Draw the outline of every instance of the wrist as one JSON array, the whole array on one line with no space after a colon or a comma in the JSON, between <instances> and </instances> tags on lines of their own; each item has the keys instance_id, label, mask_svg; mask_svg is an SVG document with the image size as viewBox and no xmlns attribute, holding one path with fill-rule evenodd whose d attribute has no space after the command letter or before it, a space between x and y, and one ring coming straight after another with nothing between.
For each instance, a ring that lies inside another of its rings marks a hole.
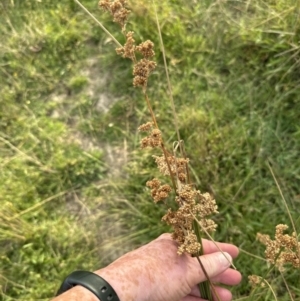
<instances>
[{"instance_id":1,"label":"wrist","mask_svg":"<svg viewBox=\"0 0 300 301\"><path fill-rule=\"evenodd\" d=\"M79 289L73 289L69 295L74 295L75 300L83 300L79 297L83 294L85 298L84 300L88 300L93 299L90 301L120 301L115 291L111 285L103 278L95 273L87 271L81 270L77 270L68 275L63 282L60 287L57 293L58 296L70 290L75 287ZM94 294L93 298L91 298L89 293ZM65 300L63 297L60 301L61 300Z\"/></svg>"},{"instance_id":2,"label":"wrist","mask_svg":"<svg viewBox=\"0 0 300 301\"><path fill-rule=\"evenodd\" d=\"M73 291L72 294L77 297L77 296L79 297L78 300L82 300L93 301L99 301L99 298L96 295L86 288L80 285L78 285L74 287L69 291ZM72 300L71 298L68 300ZM76 298L75 300L77 301L77 299ZM104 301L102 300L101 300L100 301Z\"/></svg>"},{"instance_id":3,"label":"wrist","mask_svg":"<svg viewBox=\"0 0 300 301\"><path fill-rule=\"evenodd\" d=\"M81 300L88 301L99 301L98 297L90 291L84 287L79 285L76 286L72 288L60 295L56 297L53 301L70 301L68 300L77 301L83 301Z\"/></svg>"},{"instance_id":4,"label":"wrist","mask_svg":"<svg viewBox=\"0 0 300 301\"><path fill-rule=\"evenodd\" d=\"M137 274L134 280L131 276L130 278L123 269L117 270L119 269L114 269L109 266L102 269L95 271L94 273L106 280L113 288L118 296L120 301L129 301L142 300L140 299L139 298L139 284L138 280L139 276Z\"/></svg>"},{"instance_id":5,"label":"wrist","mask_svg":"<svg viewBox=\"0 0 300 301\"><path fill-rule=\"evenodd\" d=\"M107 268L104 268L93 272L97 275L101 277L107 281L111 286L114 290L119 298L120 301L124 301L124 297L122 295L125 284L124 286L123 278L120 275L107 270ZM127 300L125 301L129 301L131 300ZM100 301L105 301L103 300L102 300Z\"/></svg>"}]
</instances>

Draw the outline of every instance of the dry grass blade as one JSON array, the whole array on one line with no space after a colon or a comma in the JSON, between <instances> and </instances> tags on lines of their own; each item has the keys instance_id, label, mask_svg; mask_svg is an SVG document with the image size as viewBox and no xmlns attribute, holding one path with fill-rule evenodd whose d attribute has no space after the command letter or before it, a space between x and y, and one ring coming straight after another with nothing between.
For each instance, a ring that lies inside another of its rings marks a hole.
<instances>
[{"instance_id":1,"label":"dry grass blade","mask_svg":"<svg viewBox=\"0 0 300 301\"><path fill-rule=\"evenodd\" d=\"M175 107L173 95L172 88L169 75L164 46L162 37L161 30L158 18L157 10L154 0L153 3L155 12L157 27L160 41L162 54L163 56L165 72L166 74L168 87L169 95L171 103L172 111L174 119L174 124L177 136L177 139L179 143L181 140L178 125L178 119ZM181 154L183 155L183 152L181 147L180 145Z\"/></svg>"},{"instance_id":2,"label":"dry grass blade","mask_svg":"<svg viewBox=\"0 0 300 301\"><path fill-rule=\"evenodd\" d=\"M122 47L122 46L112 34L107 30L103 24L94 17L94 15L89 12L86 8L87 7L85 7L77 0L73 0L92 18L101 28L102 28L104 32L110 36L115 43L120 47Z\"/></svg>"},{"instance_id":3,"label":"dry grass blade","mask_svg":"<svg viewBox=\"0 0 300 301\"><path fill-rule=\"evenodd\" d=\"M267 260L264 258L253 254L241 248L238 249L241 251L241 252L246 254L252 257L266 262Z\"/></svg>"},{"instance_id":4,"label":"dry grass blade","mask_svg":"<svg viewBox=\"0 0 300 301\"><path fill-rule=\"evenodd\" d=\"M266 283L273 295L276 301L278 301L278 300L274 291L272 287L267 280L263 279L263 282Z\"/></svg>"},{"instance_id":5,"label":"dry grass blade","mask_svg":"<svg viewBox=\"0 0 300 301\"><path fill-rule=\"evenodd\" d=\"M234 301L249 300L249 296L245 296L247 297L243 297L236 299L234 299ZM257 297L255 296L259 297L255 300L260 300L260 297L264 295L264 293L258 293L252 296Z\"/></svg>"},{"instance_id":6,"label":"dry grass blade","mask_svg":"<svg viewBox=\"0 0 300 301\"><path fill-rule=\"evenodd\" d=\"M276 185L278 190L280 194L285 207L290 220L293 228L293 230L295 233L295 237L298 243L299 243L298 238L298 234L292 217L286 200L283 194L279 184L277 180L273 171L272 167L271 167L269 162L267 162L268 167L271 173ZM300 258L300 250L298 247L298 255Z\"/></svg>"},{"instance_id":7,"label":"dry grass blade","mask_svg":"<svg viewBox=\"0 0 300 301\"><path fill-rule=\"evenodd\" d=\"M12 221L13 220L38 208L58 197L64 195L68 193L70 191L63 191L44 200L38 203L33 206L30 207L25 210L24 210L19 213L8 219L8 221Z\"/></svg>"},{"instance_id":8,"label":"dry grass blade","mask_svg":"<svg viewBox=\"0 0 300 301\"><path fill-rule=\"evenodd\" d=\"M288 285L284 276L281 270L280 272L281 276L288 292L291 300L294 301L294 299Z\"/></svg>"},{"instance_id":9,"label":"dry grass blade","mask_svg":"<svg viewBox=\"0 0 300 301\"><path fill-rule=\"evenodd\" d=\"M2 137L0 137L0 141L4 142L4 143L17 153L23 157L27 158L25 159L37 165L44 171L53 173L56 172L50 169L46 166L43 165L39 160L28 155L12 144L9 141Z\"/></svg>"}]
</instances>

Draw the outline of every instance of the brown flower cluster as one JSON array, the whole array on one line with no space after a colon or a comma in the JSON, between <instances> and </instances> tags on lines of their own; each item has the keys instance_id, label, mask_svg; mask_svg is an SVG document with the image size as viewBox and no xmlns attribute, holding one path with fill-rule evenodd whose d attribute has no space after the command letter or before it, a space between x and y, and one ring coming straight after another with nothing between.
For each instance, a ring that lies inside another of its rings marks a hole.
<instances>
[{"instance_id":1,"label":"brown flower cluster","mask_svg":"<svg viewBox=\"0 0 300 301\"><path fill-rule=\"evenodd\" d=\"M270 236L265 234L257 233L257 239L266 246L265 254L266 258L270 263L275 264L280 270L284 270L283 266L288 263L292 264L296 268L300 268L300 244L297 240L296 234L292 232L292 235L284 234L284 232L289 226L282 224L276 225L275 235L275 239L271 240Z\"/></svg>"},{"instance_id":2,"label":"brown flower cluster","mask_svg":"<svg viewBox=\"0 0 300 301\"><path fill-rule=\"evenodd\" d=\"M156 63L146 58L144 58L142 59L134 65L133 72L134 77L133 82L133 84L135 87L140 86L146 90L148 79L151 73L156 67Z\"/></svg>"},{"instance_id":3,"label":"brown flower cluster","mask_svg":"<svg viewBox=\"0 0 300 301\"><path fill-rule=\"evenodd\" d=\"M146 185L147 186L150 188L151 188L151 194L153 198L155 203L165 200L169 195L169 194L172 190L172 188L168 185L167 184L161 185L161 183L158 179L154 178L153 180L147 182Z\"/></svg>"},{"instance_id":4,"label":"brown flower cluster","mask_svg":"<svg viewBox=\"0 0 300 301\"><path fill-rule=\"evenodd\" d=\"M146 132L151 130L152 129L154 124L152 123L154 122L148 122L144 124L143 124L138 127L138 131L142 132Z\"/></svg>"},{"instance_id":5,"label":"brown flower cluster","mask_svg":"<svg viewBox=\"0 0 300 301\"><path fill-rule=\"evenodd\" d=\"M116 48L116 51L118 55L122 55L123 58L128 58L132 60L134 60L135 54L135 41L133 37L134 32L130 31L126 33L126 41L124 46L119 48Z\"/></svg>"},{"instance_id":6,"label":"brown flower cluster","mask_svg":"<svg viewBox=\"0 0 300 301\"><path fill-rule=\"evenodd\" d=\"M133 71L134 78L133 81L133 85L136 87L142 87L144 91L146 91L148 79L153 70L156 68L156 62L152 61L151 58L154 57L155 53L153 49L155 44L149 40L143 42L137 46L135 45L135 41L133 37L133 32L130 31L126 33L125 28L130 11L126 8L127 2L126 0L101 0L98 5L104 10L109 12L113 16L113 20L121 25L123 33L126 35L126 41L123 47L116 48L117 54L132 60L134 64ZM135 54L137 52L141 54L143 58L137 62Z\"/></svg>"},{"instance_id":7,"label":"brown flower cluster","mask_svg":"<svg viewBox=\"0 0 300 301\"><path fill-rule=\"evenodd\" d=\"M146 41L141 43L140 45L136 46L136 51L140 52L145 59L149 59L153 57L154 57L155 53L153 49L154 47L154 45L152 41L148 40Z\"/></svg>"},{"instance_id":8,"label":"brown flower cluster","mask_svg":"<svg viewBox=\"0 0 300 301\"><path fill-rule=\"evenodd\" d=\"M133 37L133 32L129 31L126 35L126 41L124 46L116 49L117 54L121 55L125 58L129 58L134 62L133 73L134 77L133 84L135 87L139 86L146 90L148 79L150 75L156 67L156 63L150 59L155 55L154 49L153 51L154 45L152 42L148 40L144 42L137 46L135 45L135 41ZM143 57L141 60L137 61L135 55L138 51Z\"/></svg>"},{"instance_id":9,"label":"brown flower cluster","mask_svg":"<svg viewBox=\"0 0 300 301\"><path fill-rule=\"evenodd\" d=\"M181 185L181 188L177 192L177 196L175 199L178 205L178 209L176 212L169 209L167 213L163 216L162 220L173 227L174 231L172 235L173 239L178 242L179 246L178 251L178 255L186 252L195 256L200 250L201 246L193 230L193 223L196 217L201 218L200 221L201 225L208 231L214 231L217 226L212 220L204 218L213 213L217 213L217 206L215 200L208 195L210 194L201 194L200 191L196 190L190 185Z\"/></svg>"},{"instance_id":10,"label":"brown flower cluster","mask_svg":"<svg viewBox=\"0 0 300 301\"><path fill-rule=\"evenodd\" d=\"M126 0L112 0L114 1L108 0L102 0L100 1L99 2L99 6L104 10L110 12L113 17L113 21L120 24L123 30L125 29L125 26L127 22L130 11L124 7L128 4Z\"/></svg>"},{"instance_id":11,"label":"brown flower cluster","mask_svg":"<svg viewBox=\"0 0 300 301\"><path fill-rule=\"evenodd\" d=\"M255 275L252 275L248 276L248 278L249 282L252 287L256 287L258 286L262 287L262 288L266 286L266 285L262 277Z\"/></svg>"},{"instance_id":12,"label":"brown flower cluster","mask_svg":"<svg viewBox=\"0 0 300 301\"><path fill-rule=\"evenodd\" d=\"M186 158L176 158L175 156L169 155L166 160L165 156L153 156L154 159L157 164L158 168L163 175L172 176L176 176L179 180L180 182L185 183L185 182L187 178L187 165L190 159Z\"/></svg>"},{"instance_id":13,"label":"brown flower cluster","mask_svg":"<svg viewBox=\"0 0 300 301\"><path fill-rule=\"evenodd\" d=\"M149 132L149 135L141 140L141 148L152 147L152 148L159 147L161 146L162 142L162 137L161 132L159 129L155 128L153 128L153 122L148 122L146 123L141 125L138 129L139 131L148 132Z\"/></svg>"}]
</instances>

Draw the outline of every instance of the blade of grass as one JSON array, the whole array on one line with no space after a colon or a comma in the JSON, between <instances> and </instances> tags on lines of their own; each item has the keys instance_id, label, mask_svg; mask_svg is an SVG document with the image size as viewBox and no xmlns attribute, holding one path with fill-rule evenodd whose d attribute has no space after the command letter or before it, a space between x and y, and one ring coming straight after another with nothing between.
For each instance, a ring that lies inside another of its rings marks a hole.
<instances>
[{"instance_id":1,"label":"blade of grass","mask_svg":"<svg viewBox=\"0 0 300 301\"><path fill-rule=\"evenodd\" d=\"M64 195L70 191L71 190L66 190L68 191L63 191L44 200L30 207L25 210L24 210L19 213L8 219L8 221L12 221L13 220L38 208L58 197Z\"/></svg>"},{"instance_id":2,"label":"blade of grass","mask_svg":"<svg viewBox=\"0 0 300 301\"><path fill-rule=\"evenodd\" d=\"M286 200L283 194L279 184L276 178L272 168L269 162L267 160L267 165L271 173L276 185L279 192L281 196L283 203L285 207L290 220L293 228L294 233L295 231L295 236L297 240L298 244L299 243L298 238L298 236L296 228L290 211ZM298 250L298 255L300 258L300 247Z\"/></svg>"},{"instance_id":3,"label":"blade of grass","mask_svg":"<svg viewBox=\"0 0 300 301\"><path fill-rule=\"evenodd\" d=\"M82 5L80 1L76 0L73 0L92 18L96 23L97 23L108 36L112 38L112 39L119 47L123 47L117 40L106 28L100 21L96 19L94 15L88 11L84 5Z\"/></svg>"},{"instance_id":4,"label":"blade of grass","mask_svg":"<svg viewBox=\"0 0 300 301\"><path fill-rule=\"evenodd\" d=\"M291 300L294 301L294 299L288 285L284 276L282 272L282 271L279 270L280 273L284 283L289 294Z\"/></svg>"},{"instance_id":5,"label":"blade of grass","mask_svg":"<svg viewBox=\"0 0 300 301\"><path fill-rule=\"evenodd\" d=\"M157 27L160 41L161 49L163 57L164 63L165 73L167 78L167 82L169 94L171 105L173 115L174 119L174 124L177 136L177 139L179 143L181 140L178 125L178 119L175 107L172 89L172 86L170 80L167 63L163 40L162 37L161 28L159 23L156 5L154 1L152 1L153 3L154 8L155 12ZM181 153L183 156L183 151L181 146L180 147Z\"/></svg>"}]
</instances>

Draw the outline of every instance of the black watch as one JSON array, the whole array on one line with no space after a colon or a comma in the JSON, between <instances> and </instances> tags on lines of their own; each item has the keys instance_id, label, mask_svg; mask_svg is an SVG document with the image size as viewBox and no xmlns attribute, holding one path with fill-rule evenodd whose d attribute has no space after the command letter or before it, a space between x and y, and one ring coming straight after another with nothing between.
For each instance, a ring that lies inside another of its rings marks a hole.
<instances>
[{"instance_id":1,"label":"black watch","mask_svg":"<svg viewBox=\"0 0 300 301\"><path fill-rule=\"evenodd\" d=\"M68 276L63 282L56 295L57 296L77 285L81 285L96 295L100 301L120 301L116 293L109 283L99 276L91 272L85 271L75 271Z\"/></svg>"}]
</instances>

